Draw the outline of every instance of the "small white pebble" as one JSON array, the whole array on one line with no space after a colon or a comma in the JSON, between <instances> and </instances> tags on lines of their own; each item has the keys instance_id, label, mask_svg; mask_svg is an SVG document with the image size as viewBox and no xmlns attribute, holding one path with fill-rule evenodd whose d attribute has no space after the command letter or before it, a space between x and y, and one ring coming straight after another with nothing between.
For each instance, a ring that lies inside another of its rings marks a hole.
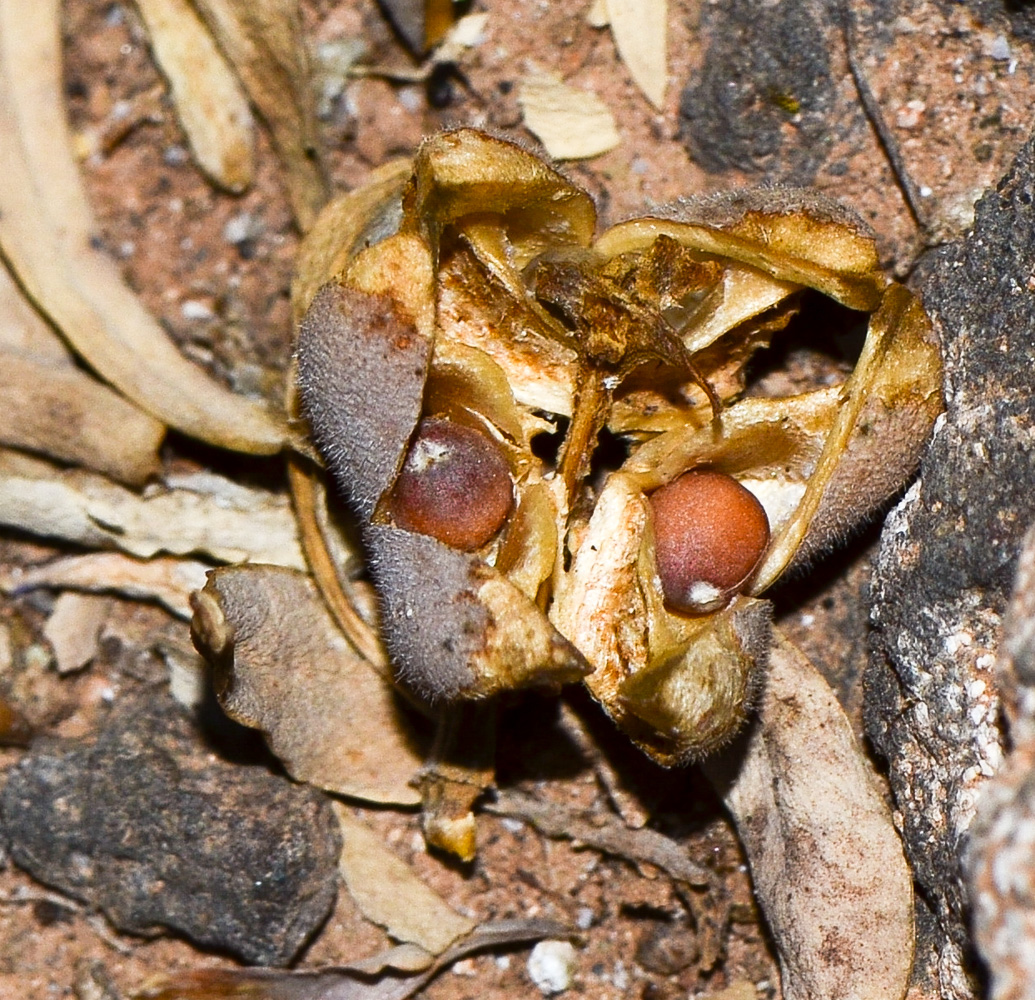
<instances>
[{"instance_id":1,"label":"small white pebble","mask_svg":"<svg viewBox=\"0 0 1035 1000\"><path fill-rule=\"evenodd\" d=\"M1001 34L993 39L987 50L989 56L995 60L1008 61L1011 57L1011 51L1009 42L1005 35Z\"/></svg>"},{"instance_id":2,"label":"small white pebble","mask_svg":"<svg viewBox=\"0 0 1035 1000\"><path fill-rule=\"evenodd\" d=\"M507 817L505 817L500 821L505 829L512 834L516 834L524 830L525 824L519 820Z\"/></svg>"},{"instance_id":3,"label":"small white pebble","mask_svg":"<svg viewBox=\"0 0 1035 1000\"><path fill-rule=\"evenodd\" d=\"M185 320L207 321L214 318L214 313L208 305L198 300L185 300L181 305L181 314Z\"/></svg>"},{"instance_id":4,"label":"small white pebble","mask_svg":"<svg viewBox=\"0 0 1035 1000\"><path fill-rule=\"evenodd\" d=\"M541 993L547 996L564 992L571 987L576 958L575 948L570 942L555 940L540 941L533 949L527 963L528 974Z\"/></svg>"},{"instance_id":5,"label":"small white pebble","mask_svg":"<svg viewBox=\"0 0 1035 1000\"><path fill-rule=\"evenodd\" d=\"M580 907L577 911L575 921L577 929L584 931L589 929L593 924L595 916L593 909L589 907Z\"/></svg>"}]
</instances>

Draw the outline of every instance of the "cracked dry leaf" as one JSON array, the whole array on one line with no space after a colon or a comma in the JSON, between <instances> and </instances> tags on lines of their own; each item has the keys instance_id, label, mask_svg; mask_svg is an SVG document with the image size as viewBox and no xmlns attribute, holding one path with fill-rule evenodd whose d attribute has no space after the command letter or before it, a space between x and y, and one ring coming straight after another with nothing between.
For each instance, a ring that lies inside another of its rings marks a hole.
<instances>
[{"instance_id":1,"label":"cracked dry leaf","mask_svg":"<svg viewBox=\"0 0 1035 1000\"><path fill-rule=\"evenodd\" d=\"M112 601L104 596L66 592L57 597L52 611L43 628L43 635L53 650L56 667L59 674L68 674L82 669L97 655L100 631L111 613Z\"/></svg>"},{"instance_id":2,"label":"cracked dry leaf","mask_svg":"<svg viewBox=\"0 0 1035 1000\"><path fill-rule=\"evenodd\" d=\"M188 559L158 557L140 559L114 552L101 552L61 558L39 566L18 569L0 577L0 591L9 594L19 594L39 588L59 589L94 594L115 594L137 600L156 601L179 618L189 620L191 616L190 594L204 587L211 565Z\"/></svg>"},{"instance_id":3,"label":"cracked dry leaf","mask_svg":"<svg viewBox=\"0 0 1035 1000\"><path fill-rule=\"evenodd\" d=\"M309 229L327 198L328 188L320 160L316 126L314 94L311 84L310 61L302 30L301 14L296 0L265 0L260 5L248 0L191 0L242 81L251 102L268 127L274 148L284 168L289 199L297 225L304 232Z\"/></svg>"},{"instance_id":4,"label":"cracked dry leaf","mask_svg":"<svg viewBox=\"0 0 1035 1000\"><path fill-rule=\"evenodd\" d=\"M732 813L750 864L755 890L774 935L781 964L783 995L790 1000L899 1000L905 993L912 965L914 943L912 877L889 810L877 786L876 777L831 689L807 659L788 641L775 632L757 725L734 750L705 763L705 770Z\"/></svg>"},{"instance_id":5,"label":"cracked dry leaf","mask_svg":"<svg viewBox=\"0 0 1035 1000\"><path fill-rule=\"evenodd\" d=\"M95 246L96 227L73 155L68 125L63 112L60 37L60 6L57 0L6 0L0 7L0 171L5 179L0 191L0 254L35 305L48 317L81 357L104 381L158 420L208 443L249 453L270 454L281 450L287 433L283 419L264 404L232 393L186 359L126 284L115 262Z\"/></svg>"},{"instance_id":6,"label":"cracked dry leaf","mask_svg":"<svg viewBox=\"0 0 1035 1000\"><path fill-rule=\"evenodd\" d=\"M475 927L475 922L457 913L407 865L385 846L381 837L360 821L342 803L333 803L342 831L343 845L339 863L339 869L351 896L365 917L383 928L397 941L414 944L434 956L440 955L459 939L471 933Z\"/></svg>"},{"instance_id":7,"label":"cracked dry leaf","mask_svg":"<svg viewBox=\"0 0 1035 1000\"><path fill-rule=\"evenodd\" d=\"M203 22L188 0L135 0L148 33L155 60L168 81L178 117L186 135L195 161L208 178L225 190L239 194L251 185L254 173L254 126L247 100L235 75Z\"/></svg>"},{"instance_id":8,"label":"cracked dry leaf","mask_svg":"<svg viewBox=\"0 0 1035 1000\"><path fill-rule=\"evenodd\" d=\"M595 235L595 211L590 197L539 158L511 144L467 128L426 140L403 190L399 174L375 179L384 202L353 191L314 232L319 240L299 257L298 399L319 452L358 522L381 605L380 628L400 684L427 699L482 698L509 687L570 682L580 677L623 730L650 755L667 766L694 760L727 742L746 718L770 640L769 605L761 595L788 567L825 551L860 523L908 478L941 405L940 360L931 326L914 296L881 273L873 237L850 211L813 192L777 188L682 202ZM850 310L871 313L864 351L848 381L785 397L744 396L744 366L775 332L791 326L810 288ZM607 430L625 454L615 471L597 472L599 434ZM660 502L687 487L725 491L736 503L698 499ZM719 514L703 534L694 533L706 503ZM343 601L346 588L319 576L320 587ZM709 551L707 567L678 546ZM438 506L439 489L457 499Z\"/></svg>"},{"instance_id":9,"label":"cracked dry leaf","mask_svg":"<svg viewBox=\"0 0 1035 1000\"><path fill-rule=\"evenodd\" d=\"M301 573L277 567L256 565L213 570L204 589L193 597L192 633L196 646L213 665L215 690L222 706L231 717L263 732L270 746L294 778L337 793L385 804L414 805L421 801L414 780L424 760L420 740L402 714L397 693L348 644L324 606L312 581Z\"/></svg>"},{"instance_id":10,"label":"cracked dry leaf","mask_svg":"<svg viewBox=\"0 0 1035 1000\"><path fill-rule=\"evenodd\" d=\"M97 475L79 470L62 470L51 464L10 451L0 450L0 523L42 537L56 538L89 548L117 549L142 559L161 554L183 555L200 554L221 562L260 561L301 568L305 563L287 498L243 486L214 475L186 477L179 487L154 487L140 495Z\"/></svg>"}]
</instances>

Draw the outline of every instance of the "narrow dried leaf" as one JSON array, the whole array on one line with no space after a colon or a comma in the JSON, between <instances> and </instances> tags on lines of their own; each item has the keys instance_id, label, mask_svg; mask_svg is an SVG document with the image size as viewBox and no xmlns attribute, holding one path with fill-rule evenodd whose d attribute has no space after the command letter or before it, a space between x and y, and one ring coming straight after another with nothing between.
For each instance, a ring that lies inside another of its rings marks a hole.
<instances>
[{"instance_id":1,"label":"narrow dried leaf","mask_svg":"<svg viewBox=\"0 0 1035 1000\"><path fill-rule=\"evenodd\" d=\"M349 647L307 576L285 569L256 565L212 571L205 589L195 596L192 630L198 648L214 666L217 693L227 713L244 724L262 730L272 749L295 778L332 791L381 803L415 805L421 797L412 783L423 762L418 737L411 731L392 687Z\"/></svg>"},{"instance_id":2,"label":"narrow dried leaf","mask_svg":"<svg viewBox=\"0 0 1035 1000\"><path fill-rule=\"evenodd\" d=\"M191 615L189 595L204 586L210 565L192 560L160 557L144 560L113 552L103 552L63 558L37 567L15 571L0 577L0 590L8 594L19 594L41 587L63 589L98 594L116 594L136 600L155 600L179 618L189 619Z\"/></svg>"},{"instance_id":3,"label":"narrow dried leaf","mask_svg":"<svg viewBox=\"0 0 1035 1000\"><path fill-rule=\"evenodd\" d=\"M31 357L40 364L48 364L54 367L70 368L75 366L74 360L63 340L29 301L16 283L8 268L0 258L0 349Z\"/></svg>"},{"instance_id":4,"label":"narrow dried leaf","mask_svg":"<svg viewBox=\"0 0 1035 1000\"><path fill-rule=\"evenodd\" d=\"M148 32L154 57L169 83L178 115L198 166L218 186L235 193L241 193L251 184L254 172L254 127L247 100L234 73L217 47L213 38L188 0L136 0Z\"/></svg>"},{"instance_id":5,"label":"narrow dried leaf","mask_svg":"<svg viewBox=\"0 0 1035 1000\"><path fill-rule=\"evenodd\" d=\"M617 146L621 140L612 113L596 94L569 86L552 74L540 72L527 77L519 84L518 99L526 126L541 142L550 155L559 160L585 159L600 155Z\"/></svg>"},{"instance_id":6,"label":"narrow dried leaf","mask_svg":"<svg viewBox=\"0 0 1035 1000\"><path fill-rule=\"evenodd\" d=\"M606 0L607 15L618 52L634 80L655 108L662 109L667 82L667 0Z\"/></svg>"},{"instance_id":7,"label":"narrow dried leaf","mask_svg":"<svg viewBox=\"0 0 1035 1000\"><path fill-rule=\"evenodd\" d=\"M153 489L141 496L91 472L61 470L45 462L0 450L0 523L41 536L61 539L90 548L116 549L144 558L164 553L176 555L203 554L221 562L259 561L300 568L305 565L289 503L285 497L241 486L216 476L187 480L194 488Z\"/></svg>"},{"instance_id":8,"label":"narrow dried leaf","mask_svg":"<svg viewBox=\"0 0 1035 1000\"><path fill-rule=\"evenodd\" d=\"M242 81L251 102L268 126L275 149L285 168L289 196L296 221L302 232L309 229L328 195L328 185L319 160L313 91L310 78L310 62L305 43L297 0L265 0L261 5L248 0L192 0Z\"/></svg>"},{"instance_id":9,"label":"narrow dried leaf","mask_svg":"<svg viewBox=\"0 0 1035 1000\"><path fill-rule=\"evenodd\" d=\"M751 866L755 888L780 954L784 996L791 1000L898 1000L905 994L914 955L912 878L890 813L876 785L875 773L852 734L851 725L826 682L795 647L776 633L758 723L741 748L704 766L732 813Z\"/></svg>"},{"instance_id":10,"label":"narrow dried leaf","mask_svg":"<svg viewBox=\"0 0 1035 1000\"><path fill-rule=\"evenodd\" d=\"M164 424L72 365L51 365L22 354L0 351L0 393L5 401L0 411L0 444L36 452L57 460L88 468L130 485L140 485L160 470L158 451L165 434Z\"/></svg>"},{"instance_id":11,"label":"narrow dried leaf","mask_svg":"<svg viewBox=\"0 0 1035 1000\"><path fill-rule=\"evenodd\" d=\"M59 595L43 629L43 634L53 650L57 669L60 674L67 674L82 669L95 657L98 649L100 630L110 614L112 602L109 598L96 595L67 592Z\"/></svg>"},{"instance_id":12,"label":"narrow dried leaf","mask_svg":"<svg viewBox=\"0 0 1035 1000\"><path fill-rule=\"evenodd\" d=\"M339 870L354 901L367 919L385 928L391 937L399 941L415 944L435 956L440 955L456 941L474 929L474 922L456 912L407 865L385 846L381 837L355 818L344 804L333 803L343 833L343 846L339 864Z\"/></svg>"},{"instance_id":13,"label":"narrow dried leaf","mask_svg":"<svg viewBox=\"0 0 1035 1000\"><path fill-rule=\"evenodd\" d=\"M136 994L139 1000L246 1000L260 997L264 1000L406 1000L417 993L441 971L470 954L496 948L509 948L545 938L562 938L570 936L568 928L547 919L506 920L483 924L429 965L420 963L422 952L411 945L401 946L345 966L316 971L288 972L277 970L200 970L148 985ZM420 974L412 974L420 967Z\"/></svg>"},{"instance_id":14,"label":"narrow dried leaf","mask_svg":"<svg viewBox=\"0 0 1035 1000\"><path fill-rule=\"evenodd\" d=\"M121 393L166 424L215 445L253 453L277 453L286 439L285 423L262 404L237 395L219 385L183 357L123 280L115 263L93 244L96 227L73 157L67 122L64 118L60 49L59 4L56 0L6 0L0 7L0 158L0 251L31 299L94 370Z\"/></svg>"}]
</instances>

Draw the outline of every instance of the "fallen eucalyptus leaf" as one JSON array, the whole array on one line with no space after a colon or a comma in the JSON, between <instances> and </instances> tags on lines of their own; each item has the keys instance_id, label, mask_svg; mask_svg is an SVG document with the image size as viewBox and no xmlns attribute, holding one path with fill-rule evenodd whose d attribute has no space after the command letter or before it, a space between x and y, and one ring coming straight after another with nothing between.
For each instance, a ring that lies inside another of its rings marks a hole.
<instances>
[{"instance_id":1,"label":"fallen eucalyptus leaf","mask_svg":"<svg viewBox=\"0 0 1035 1000\"><path fill-rule=\"evenodd\" d=\"M912 966L914 943L912 877L887 805L877 787L875 773L856 741L849 722L828 685L803 655L776 631L757 726L731 751L704 764L705 770L731 811L750 863L755 890L774 937L780 959L783 993L787 1000L899 1000L905 993Z\"/></svg>"},{"instance_id":2,"label":"fallen eucalyptus leaf","mask_svg":"<svg viewBox=\"0 0 1035 1000\"><path fill-rule=\"evenodd\" d=\"M140 559L115 552L101 552L61 558L45 564L29 568L18 568L0 577L0 591L9 594L18 594L39 588L51 588L97 594L115 594L138 600L155 600L179 618L189 619L191 615L189 595L204 586L210 565L193 560L162 557Z\"/></svg>"},{"instance_id":3,"label":"fallen eucalyptus leaf","mask_svg":"<svg viewBox=\"0 0 1035 1000\"><path fill-rule=\"evenodd\" d=\"M328 195L327 182L319 159L314 100L310 77L310 62L302 31L301 14L296 0L266 0L260 5L247 0L191 0L194 4L242 81L251 102L268 127L274 147L285 169L288 195L297 224L303 232L309 229Z\"/></svg>"},{"instance_id":4,"label":"fallen eucalyptus leaf","mask_svg":"<svg viewBox=\"0 0 1035 1000\"><path fill-rule=\"evenodd\" d=\"M568 929L552 921L531 919L527 920L506 920L483 924L417 974L413 974L417 949L412 946L403 946L346 966L317 971L285 972L278 970L199 970L179 975L176 979L146 985L135 995L141 1000L228 1000L260 997L264 1000L406 1000L417 993L441 971L470 954L497 948L513 947L546 938L569 937Z\"/></svg>"},{"instance_id":5,"label":"fallen eucalyptus leaf","mask_svg":"<svg viewBox=\"0 0 1035 1000\"><path fill-rule=\"evenodd\" d=\"M696 886L708 886L712 879L710 873L690 860L684 847L660 833L646 828L630 829L618 821L599 823L599 817L588 818L576 811L555 803L540 801L514 791L499 790L494 801L485 804L486 811L523 820L547 836L566 839L613 856L624 858L634 863L647 863L661 869L675 880Z\"/></svg>"},{"instance_id":6,"label":"fallen eucalyptus leaf","mask_svg":"<svg viewBox=\"0 0 1035 1000\"><path fill-rule=\"evenodd\" d=\"M228 714L239 722L262 730L272 749L295 778L335 792L381 803L415 806L421 795L412 784L423 762L418 739L407 725L392 687L348 646L308 576L283 568L255 565L214 570L205 588L193 597L194 615L191 630L198 648L213 665L216 693Z\"/></svg>"},{"instance_id":7,"label":"fallen eucalyptus leaf","mask_svg":"<svg viewBox=\"0 0 1035 1000\"><path fill-rule=\"evenodd\" d=\"M518 86L518 100L527 127L540 141L551 156L560 160L584 159L600 155L617 146L621 139L611 112L600 98L591 92L571 87L552 74L539 71L524 78Z\"/></svg>"},{"instance_id":8,"label":"fallen eucalyptus leaf","mask_svg":"<svg viewBox=\"0 0 1035 1000\"><path fill-rule=\"evenodd\" d=\"M169 83L178 115L198 166L217 186L239 194L251 185L254 172L254 126L246 98L237 79L189 0L135 0L147 29L155 59Z\"/></svg>"},{"instance_id":9,"label":"fallen eucalyptus leaf","mask_svg":"<svg viewBox=\"0 0 1035 1000\"><path fill-rule=\"evenodd\" d=\"M160 470L158 450L165 435L165 425L74 366L44 364L26 355L0 351L0 390L5 404L0 409L0 444L32 451L54 459L94 470L131 485L142 485Z\"/></svg>"},{"instance_id":10,"label":"fallen eucalyptus leaf","mask_svg":"<svg viewBox=\"0 0 1035 1000\"><path fill-rule=\"evenodd\" d=\"M667 59L666 44L668 0L606 0L607 18L621 59L627 67L633 79L656 109L662 109L667 81Z\"/></svg>"},{"instance_id":11,"label":"fallen eucalyptus leaf","mask_svg":"<svg viewBox=\"0 0 1035 1000\"><path fill-rule=\"evenodd\" d=\"M60 470L50 464L8 451L0 451L0 523L43 537L57 538L90 548L117 549L143 559L163 553L177 555L203 554L221 562L259 561L297 567L305 565L289 504L285 497L244 487L213 476L197 481L198 488L151 489L142 496L89 472ZM212 483L221 483L223 492L211 492Z\"/></svg>"},{"instance_id":12,"label":"fallen eucalyptus leaf","mask_svg":"<svg viewBox=\"0 0 1035 1000\"><path fill-rule=\"evenodd\" d=\"M263 404L232 393L187 361L125 283L115 263L95 246L96 227L73 156L63 104L58 0L6 0L0 8L0 162L4 183L0 189L0 252L33 302L54 324L93 370L122 394L162 422L209 443L251 453L276 453L285 442L286 425Z\"/></svg>"},{"instance_id":13,"label":"fallen eucalyptus leaf","mask_svg":"<svg viewBox=\"0 0 1035 1000\"><path fill-rule=\"evenodd\" d=\"M43 628L43 634L54 653L56 667L59 674L72 673L85 667L96 655L99 644L99 633L111 610L111 600L103 596L67 592L59 595L52 611Z\"/></svg>"},{"instance_id":14,"label":"fallen eucalyptus leaf","mask_svg":"<svg viewBox=\"0 0 1035 1000\"><path fill-rule=\"evenodd\" d=\"M440 955L456 941L474 930L474 922L456 912L384 844L380 836L355 818L344 804L333 803L344 837L339 869L351 896L365 917L383 928L397 941L415 944L434 956Z\"/></svg>"}]
</instances>

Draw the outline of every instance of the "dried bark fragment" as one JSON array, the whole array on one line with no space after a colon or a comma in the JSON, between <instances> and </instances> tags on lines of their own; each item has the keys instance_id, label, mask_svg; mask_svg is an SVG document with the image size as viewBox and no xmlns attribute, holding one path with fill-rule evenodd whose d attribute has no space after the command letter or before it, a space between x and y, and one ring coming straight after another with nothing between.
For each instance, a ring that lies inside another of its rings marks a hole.
<instances>
[{"instance_id":1,"label":"dried bark fragment","mask_svg":"<svg viewBox=\"0 0 1035 1000\"><path fill-rule=\"evenodd\" d=\"M943 340L946 369L946 407L921 466L921 479L892 513L884 530L873 591L876 635L869 677L868 734L887 759L910 862L940 925L933 955L920 955L919 971L933 977L943 997L963 1000L978 989L964 966L969 939L966 894L959 862L980 788L1000 766L1003 748L993 664L1021 537L1031 517L1031 498L1035 489L1035 453L1032 448L1033 387L1030 362L1035 350L1035 309L1028 286L1035 265L1035 142L1030 140L1003 181L978 203L975 227L971 236L934 253L922 264L916 284Z\"/></svg>"},{"instance_id":2,"label":"dried bark fragment","mask_svg":"<svg viewBox=\"0 0 1035 1000\"><path fill-rule=\"evenodd\" d=\"M981 791L965 861L972 903L975 942L991 977L991 1000L1027 1000L1035 995L1035 782L1035 530L1029 530L1019 559L1016 588L1005 617L1003 642L999 652L996 670L1012 746L999 772Z\"/></svg>"}]
</instances>

